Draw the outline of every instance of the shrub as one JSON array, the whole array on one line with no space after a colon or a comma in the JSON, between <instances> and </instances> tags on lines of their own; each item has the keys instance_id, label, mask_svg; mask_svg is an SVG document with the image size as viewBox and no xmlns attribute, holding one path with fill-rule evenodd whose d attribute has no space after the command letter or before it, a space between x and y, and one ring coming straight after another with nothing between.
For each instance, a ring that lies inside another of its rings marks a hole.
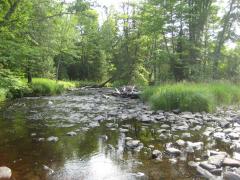
<instances>
[{"instance_id":1,"label":"shrub","mask_svg":"<svg viewBox=\"0 0 240 180\"><path fill-rule=\"evenodd\" d=\"M28 93L30 89L29 88L27 84L23 79L22 77L15 75L10 71L6 69L1 69L0 74L0 89L2 89L0 93L1 93L1 99L10 98L19 98L24 96L24 94Z\"/></svg>"}]
</instances>

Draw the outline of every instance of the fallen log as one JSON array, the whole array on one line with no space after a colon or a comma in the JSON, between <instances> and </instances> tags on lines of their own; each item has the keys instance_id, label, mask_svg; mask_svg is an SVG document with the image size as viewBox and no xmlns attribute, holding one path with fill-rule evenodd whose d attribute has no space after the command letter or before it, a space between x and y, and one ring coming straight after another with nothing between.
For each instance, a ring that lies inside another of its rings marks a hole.
<instances>
[{"instance_id":1,"label":"fallen log","mask_svg":"<svg viewBox=\"0 0 240 180\"><path fill-rule=\"evenodd\" d=\"M135 99L140 98L140 93L136 88L135 86L124 86L118 89L117 87L115 90L116 91L111 94L114 96L118 96L124 98L128 98Z\"/></svg>"}]
</instances>

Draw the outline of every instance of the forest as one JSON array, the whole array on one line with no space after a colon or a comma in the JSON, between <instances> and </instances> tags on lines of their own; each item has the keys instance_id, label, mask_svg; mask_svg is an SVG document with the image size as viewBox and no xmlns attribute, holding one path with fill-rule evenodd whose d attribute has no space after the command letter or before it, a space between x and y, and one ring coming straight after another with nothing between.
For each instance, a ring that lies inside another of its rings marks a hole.
<instances>
[{"instance_id":1,"label":"forest","mask_svg":"<svg viewBox=\"0 0 240 180\"><path fill-rule=\"evenodd\" d=\"M79 0L71 1L33 0L0 0L0 7L0 99L20 97L27 95L39 95L56 94L62 92L64 88L76 86L76 82L82 85L95 85L99 87L108 86L118 87L124 85L134 85L142 87L178 82L205 83L222 81L221 86L239 82L240 70L239 17L240 9L238 0L221 1L217 0L185 0L170 0L125 1L118 7L101 5L97 1ZM72 81L68 83L55 83L54 81ZM224 91L229 88L225 87Z\"/></svg>"}]
</instances>

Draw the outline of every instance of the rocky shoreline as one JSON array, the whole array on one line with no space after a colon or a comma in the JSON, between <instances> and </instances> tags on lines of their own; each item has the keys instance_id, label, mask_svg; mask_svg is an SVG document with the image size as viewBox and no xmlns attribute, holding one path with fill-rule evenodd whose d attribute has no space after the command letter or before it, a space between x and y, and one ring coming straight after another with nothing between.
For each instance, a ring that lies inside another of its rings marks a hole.
<instances>
[{"instance_id":1,"label":"rocky shoreline","mask_svg":"<svg viewBox=\"0 0 240 180\"><path fill-rule=\"evenodd\" d=\"M203 152L200 158L197 158L193 161L189 161L188 165L193 168L205 178L215 180L220 179L231 180L240 179L240 111L238 107L218 108L217 112L213 114L207 113L176 112L152 111L148 105L140 103L134 108L126 109L122 109L121 114L119 110L116 112L110 112L104 117L95 117L98 121L111 119L113 117L124 120L131 119L135 119L142 123L156 123L160 124L160 129L157 129L160 139L173 139L173 141L165 144L165 150L161 152L152 145L146 146L138 140L134 140L130 137L126 137L126 147L128 150L152 152L151 153L152 158L161 161L164 154L171 154L171 163L175 163L186 153L190 153L194 154L197 151L201 150ZM190 139L192 135L189 131L199 132L202 137L207 141L217 141L214 143L223 143L229 147L229 152L221 151L218 149L213 149L210 147L206 148L205 146L206 142L193 142L184 139ZM128 132L128 129L120 129L121 133ZM181 131L184 132L180 135L174 134L177 132ZM111 128L111 125L107 125Z\"/></svg>"}]
</instances>

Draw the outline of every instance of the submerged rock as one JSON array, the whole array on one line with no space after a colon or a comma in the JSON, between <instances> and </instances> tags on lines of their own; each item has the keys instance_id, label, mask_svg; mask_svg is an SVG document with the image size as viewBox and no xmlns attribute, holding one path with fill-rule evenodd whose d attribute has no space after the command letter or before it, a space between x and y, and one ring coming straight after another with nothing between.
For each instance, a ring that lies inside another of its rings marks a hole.
<instances>
[{"instance_id":1,"label":"submerged rock","mask_svg":"<svg viewBox=\"0 0 240 180\"><path fill-rule=\"evenodd\" d=\"M152 158L155 159L162 155L161 151L158 150L154 150L152 153Z\"/></svg>"},{"instance_id":2,"label":"submerged rock","mask_svg":"<svg viewBox=\"0 0 240 180\"><path fill-rule=\"evenodd\" d=\"M10 168L3 166L5 167L0 167L0 180L2 179L6 179L4 180L9 179L10 179L12 175L12 172Z\"/></svg>"},{"instance_id":3,"label":"submerged rock","mask_svg":"<svg viewBox=\"0 0 240 180\"><path fill-rule=\"evenodd\" d=\"M180 155L181 153L182 152L178 149L171 147L170 147L166 149L167 152L174 155Z\"/></svg>"},{"instance_id":4,"label":"submerged rock","mask_svg":"<svg viewBox=\"0 0 240 180\"><path fill-rule=\"evenodd\" d=\"M196 167L200 164L198 163L193 161L189 161L188 164L190 167Z\"/></svg>"},{"instance_id":5,"label":"submerged rock","mask_svg":"<svg viewBox=\"0 0 240 180\"><path fill-rule=\"evenodd\" d=\"M187 141L187 146L192 148L195 149L199 150L203 148L203 142L193 142Z\"/></svg>"},{"instance_id":6,"label":"submerged rock","mask_svg":"<svg viewBox=\"0 0 240 180\"><path fill-rule=\"evenodd\" d=\"M184 146L185 145L185 141L180 139L175 142L180 146Z\"/></svg>"},{"instance_id":7,"label":"submerged rock","mask_svg":"<svg viewBox=\"0 0 240 180\"><path fill-rule=\"evenodd\" d=\"M49 174L53 174L54 172L54 170L45 165L43 165L43 168L46 172L47 170Z\"/></svg>"},{"instance_id":8,"label":"submerged rock","mask_svg":"<svg viewBox=\"0 0 240 180\"><path fill-rule=\"evenodd\" d=\"M180 136L184 139L186 138L190 138L191 136L191 134L189 133L184 133Z\"/></svg>"},{"instance_id":9,"label":"submerged rock","mask_svg":"<svg viewBox=\"0 0 240 180\"><path fill-rule=\"evenodd\" d=\"M52 142L56 142L60 139L58 137L50 136L52 137L48 137L47 140L47 141Z\"/></svg>"},{"instance_id":10,"label":"submerged rock","mask_svg":"<svg viewBox=\"0 0 240 180\"><path fill-rule=\"evenodd\" d=\"M138 140L130 140L126 142L127 147L133 149L139 146L140 145L140 141Z\"/></svg>"},{"instance_id":11,"label":"submerged rock","mask_svg":"<svg viewBox=\"0 0 240 180\"><path fill-rule=\"evenodd\" d=\"M68 132L67 135L70 136L76 136L77 134L78 133L71 131L73 132Z\"/></svg>"}]
</instances>

